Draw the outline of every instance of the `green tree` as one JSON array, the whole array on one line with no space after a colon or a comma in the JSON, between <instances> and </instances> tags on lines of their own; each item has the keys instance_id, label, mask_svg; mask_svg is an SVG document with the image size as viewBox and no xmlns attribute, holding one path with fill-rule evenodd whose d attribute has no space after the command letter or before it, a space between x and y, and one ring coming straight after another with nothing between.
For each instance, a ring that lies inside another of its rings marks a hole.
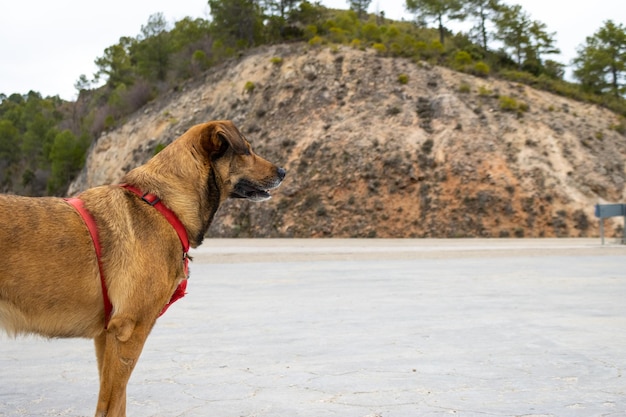
<instances>
[{"instance_id":1,"label":"green tree","mask_svg":"<svg viewBox=\"0 0 626 417\"><path fill-rule=\"evenodd\" d=\"M162 13L157 13L150 16L146 25L142 25L140 34L137 40L131 47L131 55L136 61L136 65L139 73L148 80L165 81L170 64L170 55L173 49L169 34L167 21Z\"/></svg>"},{"instance_id":2,"label":"green tree","mask_svg":"<svg viewBox=\"0 0 626 417\"><path fill-rule=\"evenodd\" d=\"M171 42L173 51L177 52L188 48L196 50L193 45L202 40L207 39L210 35L210 23L206 20L201 18L191 19L190 17L186 17L181 20L176 22L173 29L170 32Z\"/></svg>"},{"instance_id":3,"label":"green tree","mask_svg":"<svg viewBox=\"0 0 626 417\"><path fill-rule=\"evenodd\" d=\"M93 82L89 80L85 74L80 74L79 79L75 82L74 86L78 93L80 93L83 91L87 90L91 87L92 83Z\"/></svg>"},{"instance_id":4,"label":"green tree","mask_svg":"<svg viewBox=\"0 0 626 417\"><path fill-rule=\"evenodd\" d=\"M174 27L170 32L170 39L173 53L171 61L177 79L184 79L198 74L209 66L211 62L212 39L210 33L210 24L207 20L199 18L193 19L187 17L177 22Z\"/></svg>"},{"instance_id":5,"label":"green tree","mask_svg":"<svg viewBox=\"0 0 626 417\"><path fill-rule=\"evenodd\" d=\"M302 1L299 6L291 10L290 15L290 19L305 27L311 25L320 25L322 21L325 14L325 8L318 3L320 2L312 3L308 1Z\"/></svg>"},{"instance_id":6,"label":"green tree","mask_svg":"<svg viewBox=\"0 0 626 417\"><path fill-rule=\"evenodd\" d=\"M578 48L578 56L572 61L575 67L574 75L586 90L598 93L609 92L617 97L626 93L626 28L621 24L616 24L609 19L594 35L586 38L586 43Z\"/></svg>"},{"instance_id":7,"label":"green tree","mask_svg":"<svg viewBox=\"0 0 626 417\"><path fill-rule=\"evenodd\" d=\"M0 118L10 121L21 133L25 129L25 126L23 114L25 105L25 97L19 94L13 94L8 97L5 97L0 104Z\"/></svg>"},{"instance_id":8,"label":"green tree","mask_svg":"<svg viewBox=\"0 0 626 417\"><path fill-rule=\"evenodd\" d=\"M135 76L131 56L129 50L136 41L132 38L128 37L122 37L117 44L111 46L105 49L103 56L96 59L95 64L99 68L95 76L96 80L103 76L106 76L106 83L113 88L120 84L131 84Z\"/></svg>"},{"instance_id":9,"label":"green tree","mask_svg":"<svg viewBox=\"0 0 626 417\"><path fill-rule=\"evenodd\" d=\"M540 71L542 64L541 56L545 54L553 54L561 52L555 46L555 33L549 33L545 24L541 22L531 20L530 16L524 11L520 5L516 5L510 6L502 5L499 9L498 15L494 20L497 29L496 38L502 41L506 49L511 50L514 59L520 70L526 65L536 73Z\"/></svg>"},{"instance_id":10,"label":"green tree","mask_svg":"<svg viewBox=\"0 0 626 417\"><path fill-rule=\"evenodd\" d=\"M303 2L300 0L263 0L261 8L264 15L264 38L269 42L287 39L301 38L302 34L302 29L296 23L294 17L299 6Z\"/></svg>"},{"instance_id":11,"label":"green tree","mask_svg":"<svg viewBox=\"0 0 626 417\"><path fill-rule=\"evenodd\" d=\"M406 0L405 6L408 11L415 14L420 22L424 22L429 19L433 19L438 24L439 36L439 41L443 46L446 29L444 25L444 19L447 18L451 20L462 20L466 17L462 11L463 5L462 0Z\"/></svg>"},{"instance_id":12,"label":"green tree","mask_svg":"<svg viewBox=\"0 0 626 417\"><path fill-rule=\"evenodd\" d=\"M479 43L486 52L488 48L489 35L487 26L489 21L494 19L500 9L500 5L499 0L465 0L465 13L473 18L475 22L474 26L470 29L470 34L472 38L477 39Z\"/></svg>"},{"instance_id":13,"label":"green tree","mask_svg":"<svg viewBox=\"0 0 626 417\"><path fill-rule=\"evenodd\" d=\"M278 15L281 19L287 20L291 11L296 9L302 1L300 0L268 0L264 2L264 8L266 12L272 15Z\"/></svg>"},{"instance_id":14,"label":"green tree","mask_svg":"<svg viewBox=\"0 0 626 417\"><path fill-rule=\"evenodd\" d=\"M44 98L37 92L31 91L25 95L14 94L8 97L4 96L0 104L0 183L4 186L18 186L11 190L26 194L40 195L45 191L46 176L50 166L49 158L54 138L58 131L57 127L64 117L62 110L68 106L57 97L50 97ZM19 188L20 181L24 188Z\"/></svg>"},{"instance_id":15,"label":"green tree","mask_svg":"<svg viewBox=\"0 0 626 417\"><path fill-rule=\"evenodd\" d=\"M54 100L49 98L43 99L40 94L30 91L27 96L22 114L24 130L22 132L21 151L25 159L26 164L34 170L38 168L47 168L47 163L50 150L56 131L56 126L62 118L56 107L60 104Z\"/></svg>"},{"instance_id":16,"label":"green tree","mask_svg":"<svg viewBox=\"0 0 626 417\"><path fill-rule=\"evenodd\" d=\"M565 65L561 63L551 60L546 60L543 64L543 73L551 78L558 79L563 79L565 72Z\"/></svg>"},{"instance_id":17,"label":"green tree","mask_svg":"<svg viewBox=\"0 0 626 417\"><path fill-rule=\"evenodd\" d=\"M349 0L347 1L350 7L350 10L352 10L356 12L359 18L359 19L363 19L367 14L367 9L368 9L371 2L371 0Z\"/></svg>"},{"instance_id":18,"label":"green tree","mask_svg":"<svg viewBox=\"0 0 626 417\"><path fill-rule=\"evenodd\" d=\"M544 23L537 21L532 21L530 28L530 32L529 43L526 52L526 59L524 63L524 69L536 75L538 75L546 71L544 62L542 58L544 55L561 53L560 51L555 45L555 32L551 33L547 32L547 27Z\"/></svg>"},{"instance_id":19,"label":"green tree","mask_svg":"<svg viewBox=\"0 0 626 417\"><path fill-rule=\"evenodd\" d=\"M497 28L496 38L504 43L504 47L512 50L513 57L519 68L521 69L524 57L524 52L526 51L530 41L529 31L531 23L530 16L524 11L520 5L514 5L512 6L503 6L495 19L495 23Z\"/></svg>"},{"instance_id":20,"label":"green tree","mask_svg":"<svg viewBox=\"0 0 626 417\"><path fill-rule=\"evenodd\" d=\"M227 46L239 48L251 47L261 43L263 32L263 14L258 2L253 0L208 0L212 17L211 28L212 33Z\"/></svg>"},{"instance_id":21,"label":"green tree","mask_svg":"<svg viewBox=\"0 0 626 417\"><path fill-rule=\"evenodd\" d=\"M48 194L57 194L65 190L66 186L74 179L78 171L82 168L85 159L85 155L89 142L88 138L84 136L77 138L73 133L67 130L56 133L53 141L50 153L50 158L51 174L48 180L47 187Z\"/></svg>"},{"instance_id":22,"label":"green tree","mask_svg":"<svg viewBox=\"0 0 626 417\"><path fill-rule=\"evenodd\" d=\"M19 140L20 140L18 129L13 124L10 120L0 119L0 162L4 162L9 165L19 160L20 154Z\"/></svg>"}]
</instances>

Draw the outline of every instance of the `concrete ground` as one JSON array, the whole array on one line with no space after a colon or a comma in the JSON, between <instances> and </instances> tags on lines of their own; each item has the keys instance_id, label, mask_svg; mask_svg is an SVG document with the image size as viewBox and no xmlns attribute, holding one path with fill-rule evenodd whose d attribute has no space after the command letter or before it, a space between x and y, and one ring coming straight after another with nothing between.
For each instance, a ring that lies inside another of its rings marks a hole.
<instances>
[{"instance_id":1,"label":"concrete ground","mask_svg":"<svg viewBox=\"0 0 626 417\"><path fill-rule=\"evenodd\" d=\"M128 386L128 416L233 417L301 417L542 416L626 416L626 250L621 245L600 246L599 239L477 240L209 240L195 254L187 295L159 319ZM98 392L94 351L89 340L47 340L35 337L10 338L0 334L0 416L92 416Z\"/></svg>"}]
</instances>

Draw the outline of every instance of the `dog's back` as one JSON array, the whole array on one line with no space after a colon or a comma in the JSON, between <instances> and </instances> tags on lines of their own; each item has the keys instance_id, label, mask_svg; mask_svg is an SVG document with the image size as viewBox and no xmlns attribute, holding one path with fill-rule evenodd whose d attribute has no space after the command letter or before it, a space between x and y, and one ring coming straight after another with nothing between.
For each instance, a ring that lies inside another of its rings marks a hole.
<instances>
[{"instance_id":1,"label":"dog's back","mask_svg":"<svg viewBox=\"0 0 626 417\"><path fill-rule=\"evenodd\" d=\"M99 314L94 314L93 304L99 295L97 284L98 272L89 234L72 207L60 198L28 197L0 195L0 328L4 328L9 334L36 333L51 337L91 337L101 321Z\"/></svg>"}]
</instances>

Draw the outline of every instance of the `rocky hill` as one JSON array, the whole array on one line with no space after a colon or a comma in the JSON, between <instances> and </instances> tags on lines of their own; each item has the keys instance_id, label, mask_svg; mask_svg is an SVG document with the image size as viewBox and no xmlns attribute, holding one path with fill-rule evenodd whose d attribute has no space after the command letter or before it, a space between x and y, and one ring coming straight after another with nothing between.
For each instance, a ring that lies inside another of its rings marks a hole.
<instances>
[{"instance_id":1,"label":"rocky hill","mask_svg":"<svg viewBox=\"0 0 626 417\"><path fill-rule=\"evenodd\" d=\"M610 127L619 124L618 116L597 106L576 102L522 85L490 78L480 78L427 64L378 56L373 50L361 51L345 47L313 48L301 43L260 48L212 70L143 108L122 126L100 137L91 149L84 170L70 188L70 194L92 186L118 181L124 172L152 156L157 145L169 143L191 126L212 119L231 119L249 139L258 153L288 169L287 179L269 202L259 204L230 200L219 212L208 235L227 237L509 237L597 236L599 225L592 212L598 202L622 202L626 199L625 174L626 138ZM604 224L609 234L620 233L622 225L617 218Z\"/></svg>"}]
</instances>

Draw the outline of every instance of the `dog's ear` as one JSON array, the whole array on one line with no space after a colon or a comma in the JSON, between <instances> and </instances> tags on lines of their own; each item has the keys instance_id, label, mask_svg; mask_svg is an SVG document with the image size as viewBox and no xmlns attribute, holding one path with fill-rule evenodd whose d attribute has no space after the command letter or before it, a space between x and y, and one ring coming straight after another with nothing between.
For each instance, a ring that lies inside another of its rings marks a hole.
<instances>
[{"instance_id":1,"label":"dog's ear","mask_svg":"<svg viewBox=\"0 0 626 417\"><path fill-rule=\"evenodd\" d=\"M229 147L233 150L235 154L244 155L250 154L249 147L244 137L231 121L219 121L206 124L203 133L202 143L204 148L211 157L218 157L224 154Z\"/></svg>"}]
</instances>

